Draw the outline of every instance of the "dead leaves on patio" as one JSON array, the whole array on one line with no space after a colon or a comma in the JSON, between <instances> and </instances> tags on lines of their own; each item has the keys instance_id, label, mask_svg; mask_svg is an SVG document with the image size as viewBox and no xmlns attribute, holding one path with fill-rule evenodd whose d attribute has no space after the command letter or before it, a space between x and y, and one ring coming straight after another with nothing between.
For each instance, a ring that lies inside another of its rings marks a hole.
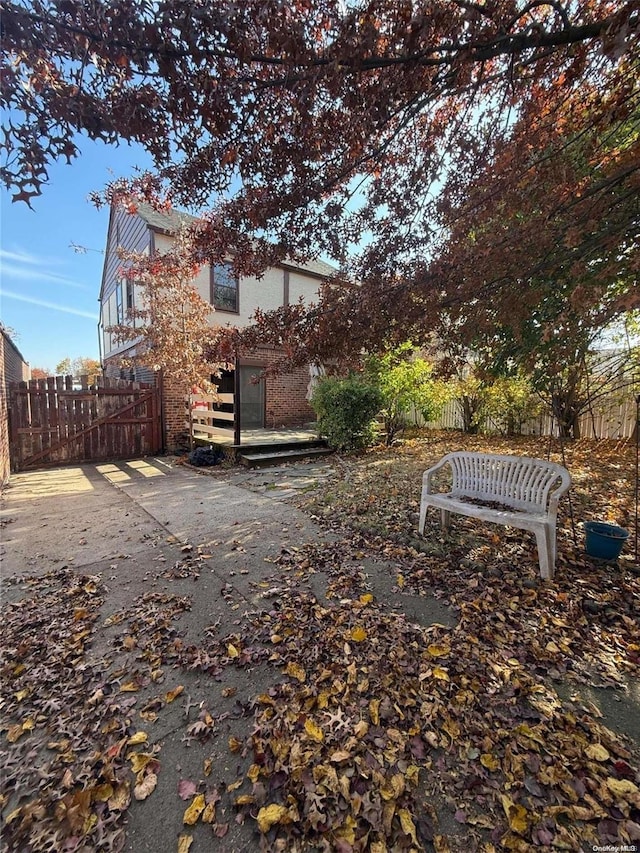
<instances>
[{"instance_id":1,"label":"dead leaves on patio","mask_svg":"<svg viewBox=\"0 0 640 853\"><path fill-rule=\"evenodd\" d=\"M86 659L102 601L103 589L99 578L74 575L70 570L63 569L34 580L32 593L4 613L2 656L0 662L4 739L0 755L3 766L1 801L4 813L3 838L9 850L120 850L124 843L123 817L131 798L129 774L125 766L126 744L130 734L121 720L119 703L101 690L103 673Z\"/></svg>"},{"instance_id":2,"label":"dead leaves on patio","mask_svg":"<svg viewBox=\"0 0 640 853\"><path fill-rule=\"evenodd\" d=\"M156 790L160 768L159 747L149 744L149 734L133 721L139 692L164 680L163 666L176 661L181 644L175 625L175 619L192 605L189 598L166 593L146 593L128 609L111 615L103 624L98 622L105 591L100 577L78 576L68 568L43 576L21 580L26 595L21 601L5 609L0 674L2 680L3 742L0 752L4 770L0 798L4 819L2 839L11 851L120 851L125 844L124 817L133 799L143 802ZM153 724L160 710L181 695L183 687L177 686L138 709L140 721ZM97 627L121 629L125 630L115 638L113 655L102 659L91 652ZM118 652L135 655L135 665L122 665Z\"/></svg>"},{"instance_id":3,"label":"dead leaves on patio","mask_svg":"<svg viewBox=\"0 0 640 853\"><path fill-rule=\"evenodd\" d=\"M1 671L9 683L11 726L4 731L11 773L4 793L9 807L4 834L10 850L64 849L73 842L95 851L122 849L122 814L133 799L152 798L161 766L147 730L134 726L132 710L140 690L152 690L169 666L183 668L220 679L226 673L265 662L274 668L274 685L253 699L253 725L246 737L229 737L225 748L244 762L244 775L223 788L183 779L177 793L186 799L179 850L192 847L191 831L208 825L214 837L223 838L230 828L215 810L221 797L240 823L254 820L265 850L380 851L442 850L525 851L539 846L578 851L583 844L632 844L640 834L640 795L637 772L628 747L585 709L570 709L542 680L542 671L566 656L583 635L568 592L550 586L530 588L509 577L473 586L473 575L454 579L449 595L461 608L461 623L454 629L421 627L381 608L357 563L368 543L354 537L331 545L288 550L275 561L279 575L268 584L268 609L241 619L235 633L188 647L180 638L176 621L191 603L170 593L149 593L107 621L117 630L112 643L135 658L135 667L106 677L87 664L86 652L101 591L99 581L63 574L51 579L51 589L20 604L9 622L11 642ZM395 550L395 564L411 590L434 582L427 558ZM188 698L184 739L203 742L221 735L221 719L201 705L195 722L189 722ZM179 683L140 704L137 714L151 725L161 711L186 698ZM315 566L328 572L331 598L325 605L298 589L301 581ZM617 613L622 604L606 583L601 591ZM70 701L60 716L60 680ZM523 630L536 617L544 632ZM44 749L52 751L51 763L42 763ZM631 672L635 661L627 655L625 664Z\"/></svg>"},{"instance_id":4,"label":"dead leaves on patio","mask_svg":"<svg viewBox=\"0 0 640 853\"><path fill-rule=\"evenodd\" d=\"M577 851L582 844L624 843L639 836L640 796L627 747L612 733L586 713L573 713L516 658L488 655L482 642L465 630L423 629L353 598L328 606L292 591L283 594L279 608L255 620L254 631L267 650L274 634L283 639L271 647L269 658L288 678L257 700L255 727L244 748L252 762L246 777L248 797L239 804L239 812L253 815L276 849L350 851L424 849L430 842L444 850L435 804L447 804L467 849L526 851L537 845ZM351 637L358 626L368 639L354 644Z\"/></svg>"},{"instance_id":5,"label":"dead leaves on patio","mask_svg":"<svg viewBox=\"0 0 640 853\"><path fill-rule=\"evenodd\" d=\"M254 732L244 740L229 739L228 749L248 762L243 785L233 800L239 822L255 819L264 836L262 849L342 851L448 849L458 843L466 850L529 850L535 847L578 850L586 844L629 844L640 837L639 779L629 747L586 709L563 705L545 677L552 674L618 684L617 671L638 674L636 610L639 590L635 578L580 576L555 585L532 582L513 568L500 578L479 576L469 567L453 574L447 598L460 609L461 621L455 629L421 627L381 608L368 588L366 572L357 563L368 554L394 563L406 590L445 589L452 565L440 565L411 549L354 536L330 544L287 549L274 561L281 574L259 584L270 609L248 616L251 625L206 646L183 649L182 665L218 675L227 667L244 667L267 660L285 679L254 699ZM329 604L299 591L305 576L320 569L329 575ZM598 596L608 604L597 621L583 603ZM453 822L444 833L440 820L447 811Z\"/></svg>"},{"instance_id":6,"label":"dead leaves on patio","mask_svg":"<svg viewBox=\"0 0 640 853\"><path fill-rule=\"evenodd\" d=\"M395 481L386 535L366 536L344 526L353 518L364 528L388 497L348 516L338 500L331 525L346 532L330 543L292 547L273 558L274 577L255 583L263 609L242 616L228 583L220 594L233 616L233 632L220 636L216 624L195 645L185 643L178 620L192 606L189 596L149 591L105 622L113 659L106 670L88 656L103 591L99 579L59 572L33 583L30 596L9 610L1 671L3 684L4 838L9 850L120 850L124 842L122 814L135 799L152 801L162 770L152 728L164 713L180 716L184 743L195 750L213 742L233 759L241 774L221 784L208 753L203 754L201 778L179 780L177 793L181 827L176 843L180 853L195 849L204 831L215 845L243 821L257 829L262 851L354 853L398 853L425 850L529 851L537 848L578 851L589 845L628 845L640 842L640 790L637 759L626 742L603 725L592 708L562 703L552 686L557 679L615 687L640 674L640 579L630 572L601 570L563 539L557 581L544 584L537 576L535 559L517 538L485 531L444 545L433 527L434 551L425 554L391 528L406 522L407 495ZM437 596L458 612L457 627L422 627L389 610L370 582L366 561L391 574L394 595ZM184 685L192 675L235 702L233 713L222 713L209 701L193 701ZM233 673L271 667L272 686L251 698L238 691ZM187 556L161 577L169 582L196 583L202 565ZM320 603L303 585L321 571L328 582L328 599ZM352 503L376 487L357 476L350 483ZM236 726L228 732L222 722L234 717Z\"/></svg>"}]
</instances>

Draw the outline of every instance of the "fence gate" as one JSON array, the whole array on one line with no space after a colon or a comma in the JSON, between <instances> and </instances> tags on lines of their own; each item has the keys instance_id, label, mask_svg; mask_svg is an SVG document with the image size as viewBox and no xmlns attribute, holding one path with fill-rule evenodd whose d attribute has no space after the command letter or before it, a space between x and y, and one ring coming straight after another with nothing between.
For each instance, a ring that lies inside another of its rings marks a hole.
<instances>
[{"instance_id":1,"label":"fence gate","mask_svg":"<svg viewBox=\"0 0 640 853\"><path fill-rule=\"evenodd\" d=\"M161 412L158 388L146 384L100 377L96 384L89 384L86 376L75 384L71 376L57 376L44 379L9 384L9 426L11 469L16 471L53 465L126 459L157 453L162 446Z\"/></svg>"}]
</instances>

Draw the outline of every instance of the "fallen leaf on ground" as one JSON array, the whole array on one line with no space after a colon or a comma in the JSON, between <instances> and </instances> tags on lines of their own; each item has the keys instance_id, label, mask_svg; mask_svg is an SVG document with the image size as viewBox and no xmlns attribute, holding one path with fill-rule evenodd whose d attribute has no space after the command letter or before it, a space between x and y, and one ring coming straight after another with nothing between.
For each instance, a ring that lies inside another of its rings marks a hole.
<instances>
[{"instance_id":1,"label":"fallen leaf on ground","mask_svg":"<svg viewBox=\"0 0 640 853\"><path fill-rule=\"evenodd\" d=\"M173 702L176 698L182 694L184 690L184 685L178 685L173 689L169 691L165 694L165 702L169 703Z\"/></svg>"},{"instance_id":2,"label":"fallen leaf on ground","mask_svg":"<svg viewBox=\"0 0 640 853\"><path fill-rule=\"evenodd\" d=\"M206 807L204 794L199 794L194 797L192 802L185 811L183 817L183 823L190 825L196 824Z\"/></svg>"},{"instance_id":3,"label":"fallen leaf on ground","mask_svg":"<svg viewBox=\"0 0 640 853\"><path fill-rule=\"evenodd\" d=\"M156 788L158 779L156 773L149 773L144 775L141 781L136 784L134 788L134 797L138 800L145 800Z\"/></svg>"},{"instance_id":4,"label":"fallen leaf on ground","mask_svg":"<svg viewBox=\"0 0 640 853\"><path fill-rule=\"evenodd\" d=\"M257 816L257 820L258 826L261 832L266 834L272 826L279 823L289 816L287 806L275 804L271 804L260 809Z\"/></svg>"}]
</instances>

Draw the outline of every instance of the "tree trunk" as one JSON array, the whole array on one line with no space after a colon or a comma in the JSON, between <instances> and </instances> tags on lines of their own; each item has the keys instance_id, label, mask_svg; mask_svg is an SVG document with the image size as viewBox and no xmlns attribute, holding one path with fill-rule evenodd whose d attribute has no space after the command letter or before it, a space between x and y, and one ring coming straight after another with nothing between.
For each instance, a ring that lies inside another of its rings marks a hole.
<instances>
[{"instance_id":1,"label":"tree trunk","mask_svg":"<svg viewBox=\"0 0 640 853\"><path fill-rule=\"evenodd\" d=\"M578 439L580 436L580 425L579 420L582 407L580 401L576 401L572 388L570 391L565 390L557 391L552 395L552 411L558 425L559 435L562 438Z\"/></svg>"},{"instance_id":2,"label":"tree trunk","mask_svg":"<svg viewBox=\"0 0 640 853\"><path fill-rule=\"evenodd\" d=\"M463 396L461 399L461 408L463 424L463 432L470 434L477 434L479 429L479 424L474 423L474 417L478 409L478 401L474 398Z\"/></svg>"},{"instance_id":3,"label":"tree trunk","mask_svg":"<svg viewBox=\"0 0 640 853\"><path fill-rule=\"evenodd\" d=\"M581 436L580 421L580 417L579 413L574 413L572 422L571 426L572 434L573 439L579 439Z\"/></svg>"}]
</instances>

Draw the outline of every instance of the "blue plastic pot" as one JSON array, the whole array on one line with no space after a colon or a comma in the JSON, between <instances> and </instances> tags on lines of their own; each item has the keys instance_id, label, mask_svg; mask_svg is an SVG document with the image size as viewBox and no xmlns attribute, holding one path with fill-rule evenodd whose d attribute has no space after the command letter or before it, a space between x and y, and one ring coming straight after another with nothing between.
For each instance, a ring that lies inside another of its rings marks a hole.
<instances>
[{"instance_id":1,"label":"blue plastic pot","mask_svg":"<svg viewBox=\"0 0 640 853\"><path fill-rule=\"evenodd\" d=\"M586 536L586 543L585 548L588 555L601 559L608 560L614 560L618 558L626 540L629 535L628 531L616 525L600 522L590 521L583 524Z\"/></svg>"}]
</instances>

